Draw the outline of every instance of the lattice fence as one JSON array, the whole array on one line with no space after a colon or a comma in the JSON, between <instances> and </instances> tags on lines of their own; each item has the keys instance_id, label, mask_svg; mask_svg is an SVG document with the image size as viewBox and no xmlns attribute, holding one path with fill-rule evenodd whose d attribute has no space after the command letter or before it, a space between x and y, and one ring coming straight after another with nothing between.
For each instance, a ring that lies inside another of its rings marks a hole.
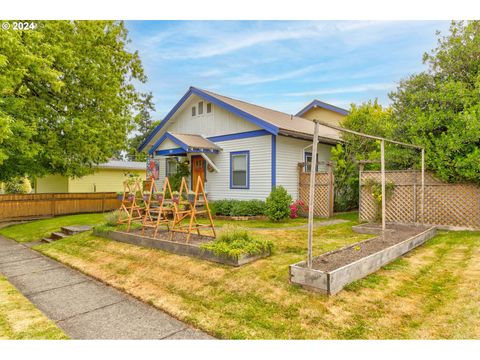
<instances>
[{"instance_id":1,"label":"lattice fence","mask_svg":"<svg viewBox=\"0 0 480 360\"><path fill-rule=\"evenodd\" d=\"M437 179L428 171L425 175L425 188L423 222L427 224L459 227L480 228L480 187L472 184L448 184ZM417 171L410 171L386 171L386 181L394 182L395 186L392 198L387 201L386 212L386 221L402 223L422 223L421 200L421 173ZM376 206L372 196L365 183L369 178L381 182L381 173L377 171L363 171L360 175L360 220L373 221L376 214Z\"/></svg>"},{"instance_id":2,"label":"lattice fence","mask_svg":"<svg viewBox=\"0 0 480 360\"><path fill-rule=\"evenodd\" d=\"M328 170L324 172L316 172L314 204L314 215L318 217L329 217L333 215L333 199L334 181L330 166L327 166ZM308 205L309 198L310 172L304 172L304 164L299 164L299 184L298 189L299 199Z\"/></svg>"}]
</instances>

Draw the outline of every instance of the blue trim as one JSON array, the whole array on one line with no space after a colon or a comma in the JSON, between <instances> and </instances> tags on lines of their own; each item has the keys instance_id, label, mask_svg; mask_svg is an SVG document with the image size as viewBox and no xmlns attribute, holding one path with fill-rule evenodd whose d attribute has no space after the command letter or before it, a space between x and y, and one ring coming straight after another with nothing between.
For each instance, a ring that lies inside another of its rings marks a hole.
<instances>
[{"instance_id":1,"label":"blue trim","mask_svg":"<svg viewBox=\"0 0 480 360\"><path fill-rule=\"evenodd\" d=\"M201 90L193 87L190 87L188 91L184 95L170 111L161 122L144 141L138 148L138 151L142 151L144 148L165 125L175 113L192 94L195 94L201 97L205 100L209 101L226 110L235 114L244 119L253 123L272 134L278 134L279 128L274 125L226 103L223 101L213 96L208 94Z\"/></svg>"},{"instance_id":2,"label":"blue trim","mask_svg":"<svg viewBox=\"0 0 480 360\"><path fill-rule=\"evenodd\" d=\"M240 151L230 152L230 169L229 173L230 181L230 189L249 189L250 187L250 151L246 150L248 151ZM247 179L246 186L242 187L237 186L233 186L232 177L233 167L232 169L233 155L247 155Z\"/></svg>"},{"instance_id":3,"label":"blue trim","mask_svg":"<svg viewBox=\"0 0 480 360\"><path fill-rule=\"evenodd\" d=\"M272 139L271 152L271 172L272 170L271 179L271 183L272 189L274 189L276 185L276 135L271 135Z\"/></svg>"},{"instance_id":4,"label":"blue trim","mask_svg":"<svg viewBox=\"0 0 480 360\"><path fill-rule=\"evenodd\" d=\"M213 142L217 142L234 140L248 138L262 136L270 135L269 131L263 130L254 130L256 131L252 131L237 133L224 135L208 137L207 139Z\"/></svg>"},{"instance_id":5,"label":"blue trim","mask_svg":"<svg viewBox=\"0 0 480 360\"><path fill-rule=\"evenodd\" d=\"M295 115L296 116L301 116L311 109L316 106L335 112L345 116L349 114L349 111L335 106L318 100L314 100L306 106Z\"/></svg>"},{"instance_id":6,"label":"blue trim","mask_svg":"<svg viewBox=\"0 0 480 360\"><path fill-rule=\"evenodd\" d=\"M155 150L161 143L167 139L169 139L182 148L185 152L189 153L192 152L212 153L216 153L220 152L216 149L191 148L186 144L181 141L173 135L167 132L153 145L148 154L152 154L156 151ZM164 150L159 150L162 151Z\"/></svg>"},{"instance_id":7,"label":"blue trim","mask_svg":"<svg viewBox=\"0 0 480 360\"><path fill-rule=\"evenodd\" d=\"M138 151L142 151L144 148L153 138L168 121L173 115L181 106L188 98L192 93L191 88L190 88L177 103L160 123L142 143L138 148Z\"/></svg>"},{"instance_id":8,"label":"blue trim","mask_svg":"<svg viewBox=\"0 0 480 360\"><path fill-rule=\"evenodd\" d=\"M180 148L175 148L177 149L173 149L161 150L155 151L155 155L160 156L171 155L175 155L186 154L186 152L184 149Z\"/></svg>"}]
</instances>

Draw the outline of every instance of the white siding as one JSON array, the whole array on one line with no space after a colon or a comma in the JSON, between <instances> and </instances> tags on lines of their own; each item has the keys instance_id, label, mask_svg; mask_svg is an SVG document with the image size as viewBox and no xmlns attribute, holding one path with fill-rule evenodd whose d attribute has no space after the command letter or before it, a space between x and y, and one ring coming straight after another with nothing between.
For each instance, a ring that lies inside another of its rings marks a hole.
<instances>
[{"instance_id":1,"label":"white siding","mask_svg":"<svg viewBox=\"0 0 480 360\"><path fill-rule=\"evenodd\" d=\"M226 199L265 199L269 194L271 190L271 135L263 136L220 142L216 143L224 150L218 154L208 155L222 172L207 172L206 176L207 180L206 185L206 190L209 194L209 199L213 200ZM230 152L250 150L250 171L249 180L250 184L249 189L230 189Z\"/></svg>"},{"instance_id":2,"label":"white siding","mask_svg":"<svg viewBox=\"0 0 480 360\"><path fill-rule=\"evenodd\" d=\"M259 127L213 104L212 105L212 113L206 115L206 107L207 101L203 100L204 104L204 114L192 117L191 112L192 105L198 104L202 99L196 96L192 96L190 100L186 102L179 112L171 119L165 129L166 131L189 134L197 134L206 137L252 131L261 129Z\"/></svg>"},{"instance_id":3,"label":"white siding","mask_svg":"<svg viewBox=\"0 0 480 360\"><path fill-rule=\"evenodd\" d=\"M298 198L298 171L297 164L304 161L304 148L311 144L311 141L300 140L283 136L278 136L276 146L277 151L276 158L276 184L284 186L294 200ZM330 159L330 152L331 146L323 144L318 144L318 157L319 161L326 161ZM311 152L311 147L305 150L307 152ZM320 171L325 170L320 167Z\"/></svg>"},{"instance_id":4,"label":"white siding","mask_svg":"<svg viewBox=\"0 0 480 360\"><path fill-rule=\"evenodd\" d=\"M171 140L167 138L158 146L156 150L165 150L176 149L180 147L180 146L175 143Z\"/></svg>"}]
</instances>

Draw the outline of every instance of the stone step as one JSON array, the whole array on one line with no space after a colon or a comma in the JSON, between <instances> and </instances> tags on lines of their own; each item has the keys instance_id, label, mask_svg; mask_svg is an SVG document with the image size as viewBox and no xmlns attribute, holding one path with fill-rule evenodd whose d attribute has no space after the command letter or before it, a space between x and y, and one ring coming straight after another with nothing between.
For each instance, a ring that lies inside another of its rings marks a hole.
<instances>
[{"instance_id":1,"label":"stone step","mask_svg":"<svg viewBox=\"0 0 480 360\"><path fill-rule=\"evenodd\" d=\"M69 235L74 235L83 232L88 231L92 229L92 226L85 225L83 226L65 226L61 228L62 232Z\"/></svg>"},{"instance_id":2,"label":"stone step","mask_svg":"<svg viewBox=\"0 0 480 360\"><path fill-rule=\"evenodd\" d=\"M53 232L51 235L51 239L56 240L62 239L67 237L71 235L66 234L62 232Z\"/></svg>"},{"instance_id":3,"label":"stone step","mask_svg":"<svg viewBox=\"0 0 480 360\"><path fill-rule=\"evenodd\" d=\"M54 240L50 238L42 238L41 242L44 243L51 243L55 241L56 240Z\"/></svg>"}]
</instances>

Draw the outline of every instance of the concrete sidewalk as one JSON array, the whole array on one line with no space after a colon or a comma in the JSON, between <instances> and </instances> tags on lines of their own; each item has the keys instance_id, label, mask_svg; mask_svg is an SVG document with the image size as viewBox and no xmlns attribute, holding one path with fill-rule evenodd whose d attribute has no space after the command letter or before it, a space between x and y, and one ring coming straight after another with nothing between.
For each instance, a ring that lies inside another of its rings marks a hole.
<instances>
[{"instance_id":1,"label":"concrete sidewalk","mask_svg":"<svg viewBox=\"0 0 480 360\"><path fill-rule=\"evenodd\" d=\"M74 339L213 339L212 337L177 320L157 309L141 302L128 295L103 284L77 271L65 266L34 251L25 246L0 236L0 272L39 309L51 319L69 336Z\"/></svg>"}]
</instances>

